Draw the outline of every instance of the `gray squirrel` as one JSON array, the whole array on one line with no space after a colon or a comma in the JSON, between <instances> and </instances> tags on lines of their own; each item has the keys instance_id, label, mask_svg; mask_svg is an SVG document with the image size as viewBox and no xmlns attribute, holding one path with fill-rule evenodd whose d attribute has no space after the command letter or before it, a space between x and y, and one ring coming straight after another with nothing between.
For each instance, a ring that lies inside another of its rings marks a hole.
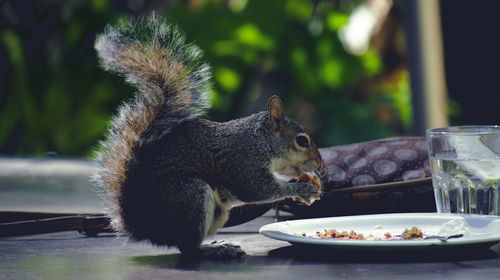
<instances>
[{"instance_id":1,"label":"gray squirrel","mask_svg":"<svg viewBox=\"0 0 500 280\"><path fill-rule=\"evenodd\" d=\"M226 222L230 208L237 203L265 203L296 196L309 204L319 198L320 190L313 184L302 182L289 183L276 179L275 172L290 176L323 169L324 165L316 146L302 126L285 116L280 97L274 96L269 99L268 110L243 118L220 123L200 118L208 107L208 94L211 86L211 74L209 66L204 62L199 48L193 44L186 43L183 35L176 26L171 25L163 18L154 15L135 20L123 20L114 26L107 26L104 32L97 37L95 45L101 65L104 69L121 75L138 89L133 99L122 104L112 121L106 137L97 150L96 163L100 169L93 179L109 200L109 212L116 230L128 234L132 240L149 242L159 246L177 247L183 255L215 255L221 257L236 257L245 254L240 247L229 244L201 245L204 238L215 233Z\"/></svg>"}]
</instances>

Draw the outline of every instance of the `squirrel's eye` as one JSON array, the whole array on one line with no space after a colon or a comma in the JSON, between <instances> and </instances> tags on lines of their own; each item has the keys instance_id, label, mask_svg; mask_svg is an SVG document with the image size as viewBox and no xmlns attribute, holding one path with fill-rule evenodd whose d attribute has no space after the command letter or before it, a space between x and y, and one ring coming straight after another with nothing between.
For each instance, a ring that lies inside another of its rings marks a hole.
<instances>
[{"instance_id":1,"label":"squirrel's eye","mask_svg":"<svg viewBox=\"0 0 500 280\"><path fill-rule=\"evenodd\" d=\"M309 146L309 140L306 136L302 135L300 135L296 137L296 141L299 146L303 148L308 148Z\"/></svg>"}]
</instances>

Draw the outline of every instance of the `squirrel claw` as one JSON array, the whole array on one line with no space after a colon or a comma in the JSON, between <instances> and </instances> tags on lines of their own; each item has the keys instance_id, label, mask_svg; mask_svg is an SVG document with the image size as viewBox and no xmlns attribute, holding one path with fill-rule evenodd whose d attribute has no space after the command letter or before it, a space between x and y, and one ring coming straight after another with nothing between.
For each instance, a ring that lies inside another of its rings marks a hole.
<instances>
[{"instance_id":1,"label":"squirrel claw","mask_svg":"<svg viewBox=\"0 0 500 280\"><path fill-rule=\"evenodd\" d=\"M315 201L320 199L320 197L319 196L316 196L307 198L296 197L292 197L292 200L297 203L309 206L315 202Z\"/></svg>"}]
</instances>

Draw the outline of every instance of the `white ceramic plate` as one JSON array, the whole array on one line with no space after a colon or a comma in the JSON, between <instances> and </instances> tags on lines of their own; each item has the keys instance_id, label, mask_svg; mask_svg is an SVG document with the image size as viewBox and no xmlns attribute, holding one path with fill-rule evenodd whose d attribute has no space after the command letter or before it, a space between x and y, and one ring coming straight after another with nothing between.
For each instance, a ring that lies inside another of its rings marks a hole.
<instances>
[{"instance_id":1,"label":"white ceramic plate","mask_svg":"<svg viewBox=\"0 0 500 280\"><path fill-rule=\"evenodd\" d=\"M407 251L437 249L464 248L470 249L479 248L488 248L500 241L500 218L495 216L475 215L442 214L434 213L402 213L400 214L382 214L311 219L288 221L269 224L260 228L260 233L270 238L286 241L296 245L319 246L340 250L359 251ZM416 226L423 231L425 235L435 235L442 229L445 223L449 224L460 225L463 237L441 241L436 239L412 240L346 240L324 239L308 236L316 236L316 232L326 229L347 230L353 230L366 236L371 235L378 237L383 237L384 233L389 233L393 236L399 235L406 229ZM299 235L304 232L307 237Z\"/></svg>"}]
</instances>

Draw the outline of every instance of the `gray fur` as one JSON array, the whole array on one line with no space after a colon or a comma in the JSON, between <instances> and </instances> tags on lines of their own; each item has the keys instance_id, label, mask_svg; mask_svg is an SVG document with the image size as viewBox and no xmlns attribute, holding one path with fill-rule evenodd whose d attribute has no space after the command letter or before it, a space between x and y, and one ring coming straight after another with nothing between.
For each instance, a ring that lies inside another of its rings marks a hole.
<instances>
[{"instance_id":1,"label":"gray fur","mask_svg":"<svg viewBox=\"0 0 500 280\"><path fill-rule=\"evenodd\" d=\"M301 126L281 115L276 118L273 114L284 111L278 97L273 97L274 112L264 111L245 118L219 123L199 118L199 114L206 105L206 97L199 97L207 92L208 67L199 61L200 51L191 45L183 45L184 39L179 37L179 33L153 17L125 25L128 29L151 30L149 42L159 41L166 52L156 50L157 53L171 53L165 69L153 69L147 64L139 63L135 67L134 60L122 55L133 53L128 50L140 46L139 52L148 48L147 43L138 42L130 30L123 28L110 28L97 39L96 46L104 69L122 74L139 89L134 100L123 104L112 122L107 138L103 143L97 161L101 171L95 177L98 186L104 189L111 201L111 214L117 222L117 229L127 232L134 240L147 240L156 245L175 246L185 253L196 252L204 237L217 231L227 220L229 210L235 202L267 202L297 196L307 201L318 198L319 190L313 184L280 182L273 176L273 171L285 170L295 176L301 173L322 168L322 161L314 143L305 151L296 149L295 135L304 131ZM189 73L172 73L169 65L181 69L186 65ZM140 34L141 38L147 41L148 35ZM160 62L150 61L154 65L164 65ZM149 28L134 25L149 24ZM182 75L180 79L168 75ZM194 51L191 57L186 50ZM175 39L166 38L170 33ZM187 61L190 56L195 63ZM159 54L156 59L164 59Z\"/></svg>"}]
</instances>

